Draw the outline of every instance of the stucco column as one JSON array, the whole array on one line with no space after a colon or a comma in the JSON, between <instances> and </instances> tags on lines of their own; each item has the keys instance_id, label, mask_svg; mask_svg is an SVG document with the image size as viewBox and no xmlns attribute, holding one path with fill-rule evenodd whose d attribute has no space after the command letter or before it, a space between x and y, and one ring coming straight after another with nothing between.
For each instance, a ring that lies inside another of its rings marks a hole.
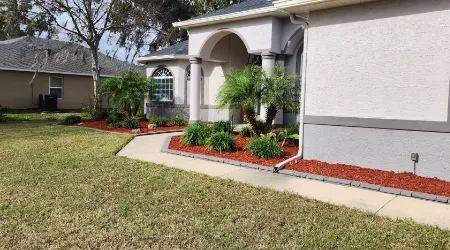
<instances>
[{"instance_id":1,"label":"stucco column","mask_svg":"<svg viewBox=\"0 0 450 250\"><path fill-rule=\"evenodd\" d=\"M270 74L272 69L275 67L275 54L270 52L263 52L262 54L261 52L262 60L262 69L266 74ZM260 113L259 118L264 121L265 121L266 115L266 108L265 106L261 104L260 109Z\"/></svg>"},{"instance_id":2,"label":"stucco column","mask_svg":"<svg viewBox=\"0 0 450 250\"><path fill-rule=\"evenodd\" d=\"M277 114L274 120L274 126L277 127L282 127L284 123L284 119L283 115L284 111L281 109L282 110L278 110ZM285 56L284 54L280 54L276 56L276 66L279 67L285 67Z\"/></svg>"},{"instance_id":3,"label":"stucco column","mask_svg":"<svg viewBox=\"0 0 450 250\"><path fill-rule=\"evenodd\" d=\"M200 58L190 58L191 69L190 88L190 114L189 123L191 124L200 122L200 106L201 84L201 67L202 59Z\"/></svg>"}]
</instances>

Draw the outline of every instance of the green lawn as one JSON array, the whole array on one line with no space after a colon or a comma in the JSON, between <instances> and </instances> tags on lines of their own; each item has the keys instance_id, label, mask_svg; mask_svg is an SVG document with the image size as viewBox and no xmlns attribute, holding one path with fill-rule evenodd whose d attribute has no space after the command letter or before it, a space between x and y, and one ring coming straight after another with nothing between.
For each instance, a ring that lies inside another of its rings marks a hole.
<instances>
[{"instance_id":1,"label":"green lawn","mask_svg":"<svg viewBox=\"0 0 450 250\"><path fill-rule=\"evenodd\" d=\"M405 221L396 221L342 207L327 204L307 199L294 195L250 186L229 180L224 180L144 162L114 156L116 152L132 138L128 136L94 132L84 129L55 126L50 121L36 122L29 121L0 124L0 249L23 248L30 249L53 248L94 248L121 249L125 248L186 249L241 249L246 248L295 249L441 249L450 248L450 232Z\"/></svg>"},{"instance_id":2,"label":"green lawn","mask_svg":"<svg viewBox=\"0 0 450 250\"><path fill-rule=\"evenodd\" d=\"M7 120L12 121L62 121L66 116L71 115L79 115L83 118L86 119L88 118L86 114L74 112L70 113L41 113L37 111L33 110L11 110L6 113L5 112L6 118Z\"/></svg>"}]
</instances>

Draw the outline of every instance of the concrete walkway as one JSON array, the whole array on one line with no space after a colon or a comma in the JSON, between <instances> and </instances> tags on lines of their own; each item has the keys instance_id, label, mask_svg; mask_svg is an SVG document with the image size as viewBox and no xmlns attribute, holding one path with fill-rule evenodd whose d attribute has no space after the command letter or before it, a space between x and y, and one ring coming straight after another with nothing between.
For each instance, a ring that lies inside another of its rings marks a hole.
<instances>
[{"instance_id":1,"label":"concrete walkway","mask_svg":"<svg viewBox=\"0 0 450 250\"><path fill-rule=\"evenodd\" d=\"M163 153L160 151L165 139L169 136L173 135L162 134L158 135L143 136L134 138L130 143L119 152L118 155L140 160L147 161L189 171L199 172L207 175L230 179L247 183L256 186L266 187L280 191L286 191L321 201L350 207L388 217L396 219L398 218L402 219L409 218L417 222L430 225L437 226L441 228L450 229L450 205L442 204L434 202L399 196L347 186L343 186L311 180L276 174L224 164L208 161Z\"/></svg>"}]
</instances>

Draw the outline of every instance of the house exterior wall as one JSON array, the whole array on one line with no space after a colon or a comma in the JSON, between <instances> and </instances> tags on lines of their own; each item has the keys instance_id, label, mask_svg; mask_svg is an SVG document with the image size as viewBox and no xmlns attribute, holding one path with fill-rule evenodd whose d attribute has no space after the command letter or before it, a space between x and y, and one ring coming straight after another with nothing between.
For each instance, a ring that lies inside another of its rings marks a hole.
<instances>
[{"instance_id":1,"label":"house exterior wall","mask_svg":"<svg viewBox=\"0 0 450 250\"><path fill-rule=\"evenodd\" d=\"M58 74L39 73L35 79L34 84L34 97L33 102L38 104L39 100L38 98L39 94L49 94L49 77L63 77L63 98L58 99L58 109L81 109L83 105L88 103L88 98L93 96L93 82L92 77L86 76L63 75ZM0 104L15 109L27 109L38 108L38 105L32 104L31 87L28 85L34 74L33 72L7 71L2 70L0 73Z\"/></svg>"},{"instance_id":2,"label":"house exterior wall","mask_svg":"<svg viewBox=\"0 0 450 250\"><path fill-rule=\"evenodd\" d=\"M418 175L450 180L450 164L449 135L450 129L449 108L450 50L448 43L450 32L450 2L445 0L386 0L310 13L309 47L308 52L304 155L305 159L312 159L335 163L351 164L371 168L401 172L414 172L414 165L411 159L411 153L419 153L419 161L416 165Z\"/></svg>"},{"instance_id":3,"label":"house exterior wall","mask_svg":"<svg viewBox=\"0 0 450 250\"><path fill-rule=\"evenodd\" d=\"M395 0L393 1L382 1L311 13L310 18L308 61L308 87L306 99L306 115L412 120L433 121L447 121L448 116L450 51L448 41L450 34L450 2L443 0L434 1L420 0Z\"/></svg>"}]
</instances>

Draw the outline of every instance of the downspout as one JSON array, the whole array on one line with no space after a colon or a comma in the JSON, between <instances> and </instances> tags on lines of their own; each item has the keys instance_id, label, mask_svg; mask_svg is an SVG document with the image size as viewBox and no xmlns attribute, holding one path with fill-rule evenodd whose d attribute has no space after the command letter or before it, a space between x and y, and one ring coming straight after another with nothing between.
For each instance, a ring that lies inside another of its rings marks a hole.
<instances>
[{"instance_id":1,"label":"downspout","mask_svg":"<svg viewBox=\"0 0 450 250\"><path fill-rule=\"evenodd\" d=\"M305 105L306 83L307 60L308 44L308 38L309 24L304 20L298 18L295 14L291 14L290 19L293 24L297 24L302 26L304 30L303 54L302 57L302 77L301 81L300 112L299 137L299 150L296 156L286 160L276 165L274 171L276 173L281 170L289 163L295 160L303 159L304 143L304 125Z\"/></svg>"}]
</instances>

